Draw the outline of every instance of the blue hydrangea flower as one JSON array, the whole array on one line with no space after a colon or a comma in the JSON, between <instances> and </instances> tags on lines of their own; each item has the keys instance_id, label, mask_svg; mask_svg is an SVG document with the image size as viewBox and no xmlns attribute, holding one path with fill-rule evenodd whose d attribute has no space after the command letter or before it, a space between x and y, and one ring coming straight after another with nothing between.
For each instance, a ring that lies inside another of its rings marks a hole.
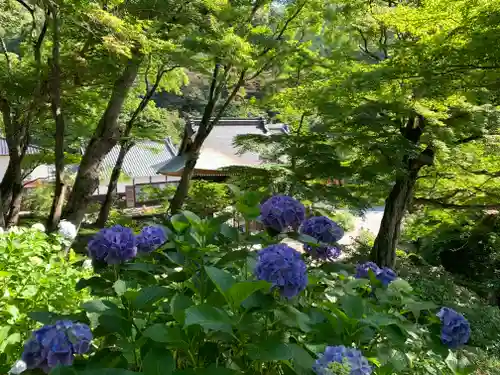
<instances>
[{"instance_id":1,"label":"blue hydrangea flower","mask_svg":"<svg viewBox=\"0 0 500 375\"><path fill-rule=\"evenodd\" d=\"M381 282L384 287L386 287L393 281L397 279L397 274L391 268L385 267L384 266L376 275L377 279Z\"/></svg>"},{"instance_id":2,"label":"blue hydrangea flower","mask_svg":"<svg viewBox=\"0 0 500 375\"><path fill-rule=\"evenodd\" d=\"M381 268L373 262L365 262L356 266L356 273L355 278L369 278L369 270L373 271L377 279L381 282L384 287L386 287L393 281L397 279L397 275L392 269L387 267Z\"/></svg>"},{"instance_id":3,"label":"blue hydrangea flower","mask_svg":"<svg viewBox=\"0 0 500 375\"><path fill-rule=\"evenodd\" d=\"M90 329L87 325L80 323L76 323L66 320L62 320L53 325L47 325L33 332L32 336L25 344L22 359L25 363L27 369L40 369L48 373L53 368L59 365L70 366L73 362L75 354L83 354L89 351L92 334Z\"/></svg>"},{"instance_id":4,"label":"blue hydrangea flower","mask_svg":"<svg viewBox=\"0 0 500 375\"><path fill-rule=\"evenodd\" d=\"M314 216L309 218L302 223L301 229L301 233L305 234L314 238L318 241L323 243L330 244L337 242L344 236L344 232L342 228L336 223L327 217L325 216Z\"/></svg>"},{"instance_id":5,"label":"blue hydrangea flower","mask_svg":"<svg viewBox=\"0 0 500 375\"><path fill-rule=\"evenodd\" d=\"M162 227L158 226L147 226L142 229L140 233L136 236L137 250L142 253L147 253L151 252L155 250L161 246L167 241L167 237L165 231Z\"/></svg>"},{"instance_id":6,"label":"blue hydrangea flower","mask_svg":"<svg viewBox=\"0 0 500 375\"><path fill-rule=\"evenodd\" d=\"M103 261L109 264L118 264L131 259L135 257L137 253L136 239L131 229L120 225L116 225L109 228L105 228L99 231L88 243L88 250L89 254L94 260Z\"/></svg>"},{"instance_id":7,"label":"blue hydrangea flower","mask_svg":"<svg viewBox=\"0 0 500 375\"><path fill-rule=\"evenodd\" d=\"M358 264L356 267L356 273L355 277L358 278L368 278L369 276L369 270L372 270L376 276L380 271L380 269L377 264L376 264L372 262L364 262L366 263Z\"/></svg>"},{"instance_id":8,"label":"blue hydrangea flower","mask_svg":"<svg viewBox=\"0 0 500 375\"><path fill-rule=\"evenodd\" d=\"M259 251L257 263L255 270L255 274L258 279L267 281L273 285L273 287L279 290L281 295L288 298L292 298L306 288L308 282L306 265L303 261L299 252L284 244L276 244L263 249Z\"/></svg>"},{"instance_id":9,"label":"blue hydrangea flower","mask_svg":"<svg viewBox=\"0 0 500 375\"><path fill-rule=\"evenodd\" d=\"M372 373L372 369L367 360L359 350L352 348L347 348L344 346L328 346L323 354L318 358L313 366L313 371L318 375L334 375L339 373L353 375L369 375Z\"/></svg>"},{"instance_id":10,"label":"blue hydrangea flower","mask_svg":"<svg viewBox=\"0 0 500 375\"><path fill-rule=\"evenodd\" d=\"M466 344L470 337L470 325L463 315L448 307L444 307L436 314L440 319L442 324L441 335L441 342L452 349L455 349Z\"/></svg>"},{"instance_id":11,"label":"blue hydrangea flower","mask_svg":"<svg viewBox=\"0 0 500 375\"><path fill-rule=\"evenodd\" d=\"M317 240L322 245L318 246L312 246L304 243L304 250L316 258L325 259L334 259L340 256L341 250L337 247L332 245L343 237L344 233L343 229L330 219L324 216L315 216L309 218L302 223L300 230L300 232Z\"/></svg>"},{"instance_id":12,"label":"blue hydrangea flower","mask_svg":"<svg viewBox=\"0 0 500 375\"><path fill-rule=\"evenodd\" d=\"M319 259L328 260L332 260L338 258L342 252L340 248L336 246L312 246L308 244L304 244L304 250L309 254L315 258Z\"/></svg>"},{"instance_id":13,"label":"blue hydrangea flower","mask_svg":"<svg viewBox=\"0 0 500 375\"><path fill-rule=\"evenodd\" d=\"M270 228L278 232L282 232L290 228L297 230L305 218L305 207L298 201L288 196L280 195L275 195L262 204L260 210L261 214L260 217L263 224L268 228Z\"/></svg>"}]
</instances>

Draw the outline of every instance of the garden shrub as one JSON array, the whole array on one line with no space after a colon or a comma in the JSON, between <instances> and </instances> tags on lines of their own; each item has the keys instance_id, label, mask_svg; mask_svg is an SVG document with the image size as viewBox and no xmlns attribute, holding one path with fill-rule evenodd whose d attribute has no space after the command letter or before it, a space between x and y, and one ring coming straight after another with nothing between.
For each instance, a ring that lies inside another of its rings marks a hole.
<instances>
[{"instance_id":1,"label":"garden shrub","mask_svg":"<svg viewBox=\"0 0 500 375\"><path fill-rule=\"evenodd\" d=\"M339 226L346 232L350 232L354 230L355 228L355 217L351 212L347 211L336 211L329 215L331 219L338 223Z\"/></svg>"},{"instance_id":2,"label":"garden shrub","mask_svg":"<svg viewBox=\"0 0 500 375\"><path fill-rule=\"evenodd\" d=\"M273 224L275 230L255 233L241 232L227 224L224 216L203 219L188 211L174 215L159 227L145 227L137 237L129 229L119 226L103 229L88 244L96 275L79 281L76 289L89 288L94 298L80 305L87 315L79 318L79 332L88 325L92 329L93 345L88 354L81 355L82 340L86 343L90 337L88 333L76 334L74 325L56 316L38 313L34 317L49 325L41 331L35 332L25 348L22 358L29 368L73 363L71 374L217 375L234 374L268 375L281 374L340 374L359 375L380 374L465 374L472 372L473 353L464 345L470 334L468 320L445 306L422 300L415 294L412 287L392 270L367 263L358 265L355 272L322 257L315 247L334 246L339 237L335 226L297 226L297 219L303 220L303 205L290 200L279 200L277 209L260 212L262 222ZM246 220L255 220L260 211L246 207L244 193L236 203ZM280 242L288 236L298 239L305 245L303 254ZM264 249L258 252L249 250L254 244L261 244ZM46 332L58 332L57 340ZM55 368L54 375L64 370Z\"/></svg>"},{"instance_id":3,"label":"garden shrub","mask_svg":"<svg viewBox=\"0 0 500 375\"><path fill-rule=\"evenodd\" d=\"M36 326L36 321L32 320L34 311L44 311L56 314L72 314L78 309L78 305L89 297L88 291L75 291L75 285L79 279L91 275L91 270L73 267L71 263L76 260L75 255L71 253L68 261L61 252L64 239L54 235L49 236L37 228L43 229L43 225L39 224L33 229L19 228L15 227L6 232L0 232L0 373L5 374L9 369L11 364L20 356L23 343L28 336L30 330Z\"/></svg>"}]
</instances>

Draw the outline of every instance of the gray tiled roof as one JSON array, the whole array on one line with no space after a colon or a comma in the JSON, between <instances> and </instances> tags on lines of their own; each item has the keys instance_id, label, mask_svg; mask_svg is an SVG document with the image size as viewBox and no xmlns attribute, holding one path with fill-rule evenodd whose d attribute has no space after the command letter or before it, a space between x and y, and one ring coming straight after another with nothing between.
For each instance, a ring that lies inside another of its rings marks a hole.
<instances>
[{"instance_id":1,"label":"gray tiled roof","mask_svg":"<svg viewBox=\"0 0 500 375\"><path fill-rule=\"evenodd\" d=\"M246 153L239 155L238 150L233 144L235 137L239 135L252 134L285 134L284 124L265 124L260 118L246 119L224 118L213 128L203 145L197 167L201 169L217 169L223 167L227 167L229 162L232 165L257 165L261 163L258 153ZM165 162L156 166L163 172L176 172L182 169L185 161L182 157L172 159L169 163L165 159ZM195 131L201 119L199 117L191 120Z\"/></svg>"},{"instance_id":2,"label":"gray tiled roof","mask_svg":"<svg viewBox=\"0 0 500 375\"><path fill-rule=\"evenodd\" d=\"M8 156L9 152L7 142L5 138L1 137L0 138L0 156ZM33 145L29 145L27 149L27 154L35 154L40 153L41 149L41 148L38 147Z\"/></svg>"},{"instance_id":3,"label":"gray tiled roof","mask_svg":"<svg viewBox=\"0 0 500 375\"><path fill-rule=\"evenodd\" d=\"M178 153L168 137L164 143L149 141L144 141L138 142L130 149L125 158L122 171L125 175L131 178L155 176L158 175L157 170L154 166L168 161ZM108 181L117 159L120 148L118 144L106 156L101 166L101 179Z\"/></svg>"}]
</instances>

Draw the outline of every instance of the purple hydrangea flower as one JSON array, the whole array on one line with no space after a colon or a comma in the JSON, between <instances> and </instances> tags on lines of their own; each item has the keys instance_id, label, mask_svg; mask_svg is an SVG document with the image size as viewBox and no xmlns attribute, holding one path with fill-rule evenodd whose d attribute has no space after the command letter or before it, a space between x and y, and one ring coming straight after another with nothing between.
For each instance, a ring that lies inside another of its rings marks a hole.
<instances>
[{"instance_id":1,"label":"purple hydrangea flower","mask_svg":"<svg viewBox=\"0 0 500 375\"><path fill-rule=\"evenodd\" d=\"M441 342L452 349L455 349L466 344L470 337L470 325L463 315L448 307L444 307L436 314L440 319L442 324L441 335Z\"/></svg>"},{"instance_id":2,"label":"purple hydrangea flower","mask_svg":"<svg viewBox=\"0 0 500 375\"><path fill-rule=\"evenodd\" d=\"M376 276L380 271L380 269L377 264L376 264L372 262L364 262L366 263L358 264L356 267L356 273L355 277L358 278L368 278L369 276L369 270L372 270L375 274Z\"/></svg>"},{"instance_id":3,"label":"purple hydrangea flower","mask_svg":"<svg viewBox=\"0 0 500 375\"><path fill-rule=\"evenodd\" d=\"M302 223L301 229L301 233L309 236L314 238L318 241L327 244L331 244L337 242L344 236L344 232L342 228L336 223L327 217L325 216L314 216L309 218Z\"/></svg>"},{"instance_id":4,"label":"purple hydrangea flower","mask_svg":"<svg viewBox=\"0 0 500 375\"><path fill-rule=\"evenodd\" d=\"M47 325L33 332L32 336L25 344L22 359L26 364L26 368L30 370L38 368L48 373L53 368L59 365L72 365L75 354L83 354L88 352L92 338L92 333L87 325L80 323L76 323L66 320L62 320L53 325Z\"/></svg>"},{"instance_id":5,"label":"purple hydrangea flower","mask_svg":"<svg viewBox=\"0 0 500 375\"><path fill-rule=\"evenodd\" d=\"M319 259L328 260L332 260L338 258L342 252L340 248L336 246L312 246L308 244L304 244L304 250L315 258Z\"/></svg>"},{"instance_id":6,"label":"purple hydrangea flower","mask_svg":"<svg viewBox=\"0 0 500 375\"><path fill-rule=\"evenodd\" d=\"M325 352L318 358L313 366L313 371L319 375L332 375L338 373L347 373L350 375L369 375L372 373L372 369L367 360L359 350L352 348L347 348L344 346L327 346Z\"/></svg>"},{"instance_id":7,"label":"purple hydrangea flower","mask_svg":"<svg viewBox=\"0 0 500 375\"><path fill-rule=\"evenodd\" d=\"M131 229L120 225L116 225L109 228L105 228L99 231L88 243L88 251L90 256L95 260L103 261L109 264L118 264L131 259L135 257L137 253L136 239Z\"/></svg>"},{"instance_id":8,"label":"purple hydrangea flower","mask_svg":"<svg viewBox=\"0 0 500 375\"><path fill-rule=\"evenodd\" d=\"M158 226L147 226L142 229L140 233L136 237L137 246L137 250L142 253L148 253L154 251L162 245L167 241L167 237L165 231L162 227Z\"/></svg>"},{"instance_id":9,"label":"purple hydrangea flower","mask_svg":"<svg viewBox=\"0 0 500 375\"><path fill-rule=\"evenodd\" d=\"M300 232L317 240L321 244L318 246L312 246L304 243L304 250L316 258L325 259L334 259L340 256L341 250L337 247L331 245L338 241L343 237L344 233L343 229L330 219L324 216L315 216L309 218L303 222L301 227Z\"/></svg>"},{"instance_id":10,"label":"purple hydrangea flower","mask_svg":"<svg viewBox=\"0 0 500 375\"><path fill-rule=\"evenodd\" d=\"M299 252L284 244L276 244L263 249L259 251L255 273L258 279L267 281L271 283L273 287L279 290L281 295L288 298L292 298L306 288L308 282L306 265L303 261Z\"/></svg>"},{"instance_id":11,"label":"purple hydrangea flower","mask_svg":"<svg viewBox=\"0 0 500 375\"><path fill-rule=\"evenodd\" d=\"M279 232L292 228L293 230L297 230L302 222L305 218L305 207L298 201L288 196L281 195L277 195L270 198L262 204L260 209L261 213L260 218L265 226Z\"/></svg>"},{"instance_id":12,"label":"purple hydrangea flower","mask_svg":"<svg viewBox=\"0 0 500 375\"><path fill-rule=\"evenodd\" d=\"M386 287L393 281L397 279L397 274L391 268L385 267L384 266L376 275L377 279L381 282L384 287Z\"/></svg>"},{"instance_id":13,"label":"purple hydrangea flower","mask_svg":"<svg viewBox=\"0 0 500 375\"><path fill-rule=\"evenodd\" d=\"M397 279L397 275L392 269L387 267L381 268L373 262L365 262L356 266L356 273L355 278L369 278L369 270L373 271L377 279L381 282L384 287L387 287L393 280Z\"/></svg>"}]
</instances>

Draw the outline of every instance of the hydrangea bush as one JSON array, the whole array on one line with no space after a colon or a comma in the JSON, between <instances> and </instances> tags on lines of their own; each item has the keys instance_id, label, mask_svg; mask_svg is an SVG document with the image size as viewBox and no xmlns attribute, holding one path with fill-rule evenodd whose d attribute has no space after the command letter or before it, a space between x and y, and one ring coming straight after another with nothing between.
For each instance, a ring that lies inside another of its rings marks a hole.
<instances>
[{"instance_id":1,"label":"hydrangea bush","mask_svg":"<svg viewBox=\"0 0 500 375\"><path fill-rule=\"evenodd\" d=\"M83 301L91 299L87 290L75 291L75 284L82 278L89 277L92 272L79 266L74 268L71 264L80 260L73 252L66 254L64 240L60 235L48 235L41 230L41 225L33 228L13 228L8 231L0 233L0 374L6 374L14 362L21 357L24 342L36 326L36 322L29 317L36 317L46 322L46 317L55 318L59 315L73 315Z\"/></svg>"},{"instance_id":2,"label":"hydrangea bush","mask_svg":"<svg viewBox=\"0 0 500 375\"><path fill-rule=\"evenodd\" d=\"M161 227L144 229L137 236L123 227L104 229L89 242L89 256L99 265L94 276L78 281L77 289L89 288L95 299L80 305L86 316L71 324L88 324L92 331L93 344L88 352L76 350L74 341L61 339L61 349L57 364L72 364L71 374L143 374L212 375L239 374L262 375L288 374L309 375L430 374L466 374L472 371L466 344L471 332L466 318L445 307L419 300L412 292L411 286L390 269L367 263L354 267L340 263L332 257L316 256L307 247L337 246L343 230L327 218L306 218L302 204L290 197L272 197L255 210L248 204L256 200L242 193L237 206L247 220L259 218L273 230L260 232L241 231L227 224L228 216L203 219L188 211L170 217ZM281 242L288 234L303 239L305 252L301 253ZM27 354L40 347L28 340ZM254 250L255 244L262 244L261 250ZM91 342L87 334L86 344Z\"/></svg>"}]
</instances>

